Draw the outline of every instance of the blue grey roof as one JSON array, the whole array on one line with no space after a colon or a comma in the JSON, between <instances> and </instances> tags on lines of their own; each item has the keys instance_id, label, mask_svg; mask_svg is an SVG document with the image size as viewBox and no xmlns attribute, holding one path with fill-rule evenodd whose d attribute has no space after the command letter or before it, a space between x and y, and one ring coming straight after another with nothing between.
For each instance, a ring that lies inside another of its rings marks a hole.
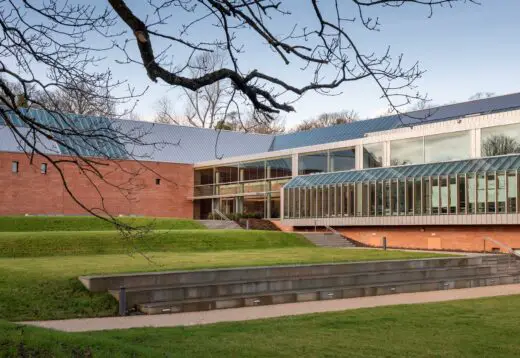
<instances>
[{"instance_id":1,"label":"blue grey roof","mask_svg":"<svg viewBox=\"0 0 520 358\"><path fill-rule=\"evenodd\" d=\"M486 114L520 108L520 93L507 95L453 104L438 107L419 111L415 111L399 116L395 115L345 124L276 136L276 137L270 150L279 150L327 143L362 138L368 133L389 130L400 127L410 125L416 125L453 119L460 118L471 115Z\"/></svg>"},{"instance_id":2,"label":"blue grey roof","mask_svg":"<svg viewBox=\"0 0 520 358\"><path fill-rule=\"evenodd\" d=\"M295 177L283 187L287 188L309 187L316 186L358 182L377 181L383 180L446 175L451 175L469 173L479 173L520 169L520 155L508 155L495 157L463 160L450 162L409 165L397 167L389 167L360 170L354 170L339 172L307 175Z\"/></svg>"},{"instance_id":3,"label":"blue grey roof","mask_svg":"<svg viewBox=\"0 0 520 358\"><path fill-rule=\"evenodd\" d=\"M78 153L82 155L121 158L130 153L132 157L142 160L183 163L194 163L223 158L254 154L361 138L370 133L389 130L407 125L416 125L465 117L471 115L492 113L520 108L520 93L455 104L419 111L412 112L402 116L389 116L307 131L280 135L264 135L215 130L126 120L113 120L105 118L67 114L62 116L35 109L27 110L39 122L59 128L68 129L72 127L90 130L102 136L94 139L86 139L80 135L54 136L62 145L42 137L36 141L44 147L52 147L51 153L56 151L60 154L73 154ZM124 140L118 143L108 140L103 140L103 131L113 129L140 137L141 146ZM0 132L0 151L22 151L11 132L4 127ZM11 113L10 119L20 127L24 127L23 123ZM0 130L5 125L0 117Z\"/></svg>"},{"instance_id":4,"label":"blue grey roof","mask_svg":"<svg viewBox=\"0 0 520 358\"><path fill-rule=\"evenodd\" d=\"M30 109L25 111L38 122L53 128L68 129L73 125L80 130L77 132L71 131L68 136L60 136L52 133L53 137L65 145L59 144L42 136L46 140L47 146L52 146L56 154L73 155L75 151L81 155L102 157L136 159L150 161L184 163L193 163L256 153L268 152L274 136L227 131L220 131L190 127L159 124L148 122L116 119L112 120L100 117L73 115L60 115L37 109ZM23 151L0 117L0 151L8 151L17 152ZM26 132L24 124L13 112L8 112L9 118L16 126ZM107 131L114 131L122 135L116 135L117 140L113 141L114 135L109 135L107 139L103 139L103 134ZM86 138L82 133L92 134L94 138Z\"/></svg>"}]
</instances>

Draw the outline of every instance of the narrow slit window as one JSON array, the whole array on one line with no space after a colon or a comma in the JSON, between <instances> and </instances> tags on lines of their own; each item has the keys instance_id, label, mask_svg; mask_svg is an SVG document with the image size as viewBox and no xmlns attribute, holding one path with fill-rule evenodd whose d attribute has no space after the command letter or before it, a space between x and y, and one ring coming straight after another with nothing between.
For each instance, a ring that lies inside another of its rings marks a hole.
<instances>
[{"instance_id":1,"label":"narrow slit window","mask_svg":"<svg viewBox=\"0 0 520 358\"><path fill-rule=\"evenodd\" d=\"M47 163L42 163L41 165L40 172L41 170L41 174L47 174Z\"/></svg>"},{"instance_id":2,"label":"narrow slit window","mask_svg":"<svg viewBox=\"0 0 520 358\"><path fill-rule=\"evenodd\" d=\"M13 161L12 164L12 172L14 173L18 173L19 171L19 162L17 161Z\"/></svg>"},{"instance_id":3,"label":"narrow slit window","mask_svg":"<svg viewBox=\"0 0 520 358\"><path fill-rule=\"evenodd\" d=\"M160 185L161 183L161 179L160 178L156 178L155 181L156 185Z\"/></svg>"}]
</instances>

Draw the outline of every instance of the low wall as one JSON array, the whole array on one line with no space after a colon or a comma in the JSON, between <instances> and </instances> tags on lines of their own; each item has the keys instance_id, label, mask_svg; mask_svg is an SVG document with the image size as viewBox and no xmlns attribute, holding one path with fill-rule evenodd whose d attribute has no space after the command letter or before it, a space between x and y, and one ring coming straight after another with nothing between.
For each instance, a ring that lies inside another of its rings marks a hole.
<instances>
[{"instance_id":1,"label":"low wall","mask_svg":"<svg viewBox=\"0 0 520 358\"><path fill-rule=\"evenodd\" d=\"M388 247L425 249L434 250L460 250L465 251L488 252L496 250L506 251L495 243L485 240L486 237L496 240L509 246L516 249L520 247L520 225L494 226L422 226L380 227L335 227L339 232L348 237L363 243L373 246L381 246L383 236L387 238L387 243Z\"/></svg>"}]
</instances>

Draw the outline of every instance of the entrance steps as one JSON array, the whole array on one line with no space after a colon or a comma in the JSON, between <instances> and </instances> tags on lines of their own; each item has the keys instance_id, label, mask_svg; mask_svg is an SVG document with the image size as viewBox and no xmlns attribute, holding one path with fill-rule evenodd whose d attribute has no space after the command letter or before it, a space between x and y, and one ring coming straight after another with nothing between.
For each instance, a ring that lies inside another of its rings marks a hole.
<instances>
[{"instance_id":1,"label":"entrance steps","mask_svg":"<svg viewBox=\"0 0 520 358\"><path fill-rule=\"evenodd\" d=\"M351 241L343 236L339 234L328 232L297 232L317 246L322 247L356 247L356 245Z\"/></svg>"},{"instance_id":2,"label":"entrance steps","mask_svg":"<svg viewBox=\"0 0 520 358\"><path fill-rule=\"evenodd\" d=\"M238 229L242 229L235 221L227 220L199 220L197 221L206 227L206 228L211 229L219 229L223 230Z\"/></svg>"},{"instance_id":3,"label":"entrance steps","mask_svg":"<svg viewBox=\"0 0 520 358\"><path fill-rule=\"evenodd\" d=\"M486 286L516 283L520 282L520 262L509 256L503 255L480 256L411 260L312 265L262 267L210 270L165 272L101 276L90 276L80 277L81 282L90 290L94 292L107 291L119 301L120 287L125 287L125 296L127 309L131 310L135 309L146 314L185 312L229 308L357 297Z\"/></svg>"}]
</instances>

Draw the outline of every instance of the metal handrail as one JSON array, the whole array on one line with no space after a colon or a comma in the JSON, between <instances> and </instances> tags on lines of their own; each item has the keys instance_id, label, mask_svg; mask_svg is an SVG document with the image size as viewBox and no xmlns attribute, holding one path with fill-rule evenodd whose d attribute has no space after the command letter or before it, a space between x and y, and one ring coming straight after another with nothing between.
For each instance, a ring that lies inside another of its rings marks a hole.
<instances>
[{"instance_id":1,"label":"metal handrail","mask_svg":"<svg viewBox=\"0 0 520 358\"><path fill-rule=\"evenodd\" d=\"M217 214L222 220L227 221L233 221L229 218L219 210L217 209L213 209L213 212Z\"/></svg>"},{"instance_id":2,"label":"metal handrail","mask_svg":"<svg viewBox=\"0 0 520 358\"><path fill-rule=\"evenodd\" d=\"M484 240L486 240L496 244L502 247L508 251L511 255L518 257L520 257L520 253L517 252L512 248L510 246L499 241L488 237L484 237Z\"/></svg>"},{"instance_id":3,"label":"metal handrail","mask_svg":"<svg viewBox=\"0 0 520 358\"><path fill-rule=\"evenodd\" d=\"M330 226L326 225L325 226L326 229L334 234L342 236L342 234Z\"/></svg>"}]
</instances>

